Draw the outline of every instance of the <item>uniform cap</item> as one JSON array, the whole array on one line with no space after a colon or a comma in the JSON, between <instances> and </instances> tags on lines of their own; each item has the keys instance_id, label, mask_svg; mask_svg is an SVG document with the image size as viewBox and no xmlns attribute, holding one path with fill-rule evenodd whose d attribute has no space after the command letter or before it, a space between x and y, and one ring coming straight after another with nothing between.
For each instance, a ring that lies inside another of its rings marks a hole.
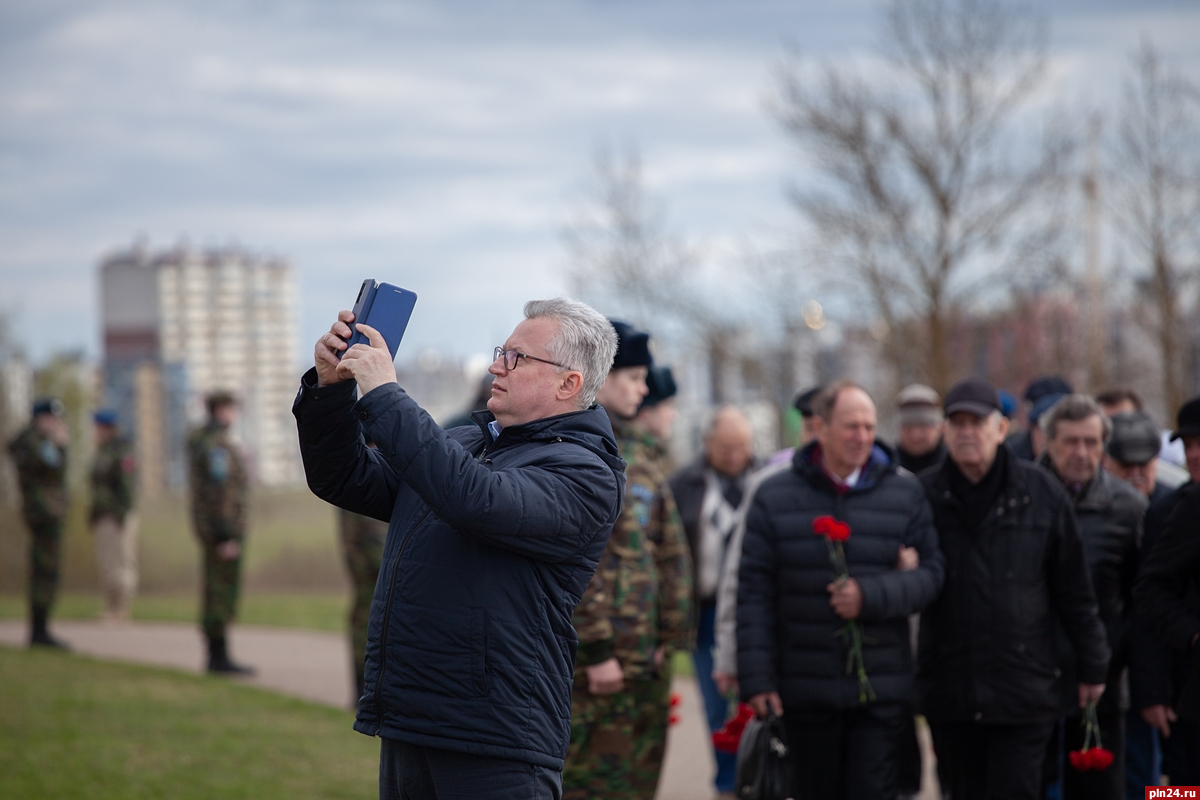
<instances>
[{"instance_id":1,"label":"uniform cap","mask_svg":"<svg viewBox=\"0 0 1200 800\"><path fill-rule=\"evenodd\" d=\"M793 406L800 413L803 418L813 417L814 413L812 406L813 402L823 389L825 387L819 385L802 391L793 399Z\"/></svg>"},{"instance_id":2,"label":"uniform cap","mask_svg":"<svg viewBox=\"0 0 1200 800\"><path fill-rule=\"evenodd\" d=\"M1043 376L1033 380L1026 389L1024 399L1031 403L1035 403L1044 396L1055 394L1063 395L1073 393L1073 389L1069 383L1059 376Z\"/></svg>"},{"instance_id":3,"label":"uniform cap","mask_svg":"<svg viewBox=\"0 0 1200 800\"><path fill-rule=\"evenodd\" d=\"M946 417L963 411L984 418L994 412L1002 411L998 395L993 386L985 378L973 377L959 381L948 391L945 399L944 410Z\"/></svg>"},{"instance_id":4,"label":"uniform cap","mask_svg":"<svg viewBox=\"0 0 1200 800\"><path fill-rule=\"evenodd\" d=\"M653 365L653 359L648 346L649 334L632 327L628 324L617 320L610 321L618 336L618 345L612 368L613 369Z\"/></svg>"},{"instance_id":5,"label":"uniform cap","mask_svg":"<svg viewBox=\"0 0 1200 800\"><path fill-rule=\"evenodd\" d=\"M36 399L32 406L32 415L36 416L44 414L50 414L59 417L63 417L65 410L62 401L55 397L44 397Z\"/></svg>"},{"instance_id":6,"label":"uniform cap","mask_svg":"<svg viewBox=\"0 0 1200 800\"><path fill-rule=\"evenodd\" d=\"M644 399L641 405L642 408L653 406L677 395L677 386L674 380L670 367L664 366L651 366L648 371L646 381L649 392Z\"/></svg>"},{"instance_id":7,"label":"uniform cap","mask_svg":"<svg viewBox=\"0 0 1200 800\"><path fill-rule=\"evenodd\" d=\"M1117 461L1124 464L1135 465L1145 464L1159 454L1161 447L1160 431L1150 416L1142 412L1130 412L1116 415L1112 418L1112 435L1106 447L1107 454Z\"/></svg>"},{"instance_id":8,"label":"uniform cap","mask_svg":"<svg viewBox=\"0 0 1200 800\"><path fill-rule=\"evenodd\" d=\"M1036 425L1041 416L1060 401L1064 397L1068 395L1065 393L1051 393L1042 396L1034 403L1029 412L1028 416L1030 424Z\"/></svg>"},{"instance_id":9,"label":"uniform cap","mask_svg":"<svg viewBox=\"0 0 1200 800\"><path fill-rule=\"evenodd\" d=\"M1171 442L1184 436L1200 436L1200 395L1184 402L1177 415L1177 427L1170 437Z\"/></svg>"},{"instance_id":10,"label":"uniform cap","mask_svg":"<svg viewBox=\"0 0 1200 800\"><path fill-rule=\"evenodd\" d=\"M117 427L119 420L119 414L115 409L109 408L97 409L93 414L93 420L96 424Z\"/></svg>"},{"instance_id":11,"label":"uniform cap","mask_svg":"<svg viewBox=\"0 0 1200 800\"><path fill-rule=\"evenodd\" d=\"M206 405L210 412L221 406L236 405L237 401L233 394L226 390L217 390L208 394L206 398Z\"/></svg>"}]
</instances>

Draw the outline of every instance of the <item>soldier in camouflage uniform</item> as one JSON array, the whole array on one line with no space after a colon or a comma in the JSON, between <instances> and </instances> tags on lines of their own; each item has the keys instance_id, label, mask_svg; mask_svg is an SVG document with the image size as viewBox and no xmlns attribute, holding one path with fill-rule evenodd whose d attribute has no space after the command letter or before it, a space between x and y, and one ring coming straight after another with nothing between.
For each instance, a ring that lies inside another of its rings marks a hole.
<instances>
[{"instance_id":1,"label":"soldier in camouflage uniform","mask_svg":"<svg viewBox=\"0 0 1200 800\"><path fill-rule=\"evenodd\" d=\"M188 443L193 518L196 534L202 545L204 560L204 582L201 626L208 643L209 656L208 671L216 673L253 673L252 669L237 664L229 658L226 639L227 627L235 616L239 592L240 572L245 526L247 479L239 454L227 431L237 417L238 407L234 398L227 392L215 392L207 398L209 422L191 433Z\"/></svg>"},{"instance_id":2,"label":"soldier in camouflage uniform","mask_svg":"<svg viewBox=\"0 0 1200 800\"><path fill-rule=\"evenodd\" d=\"M105 599L104 618L110 620L127 620L130 616L132 601L137 585L137 516L133 508L136 482L136 463L131 444L119 431L117 411L110 409L100 409L93 416L97 448L91 474L91 506L89 518L96 551L97 563Z\"/></svg>"},{"instance_id":3,"label":"soldier in camouflage uniform","mask_svg":"<svg viewBox=\"0 0 1200 800\"><path fill-rule=\"evenodd\" d=\"M352 593L349 623L356 691L355 701L362 697L364 690L364 672L367 631L371 605L382 559L382 554L389 523L339 509L339 531L346 563L352 582Z\"/></svg>"},{"instance_id":4,"label":"soldier in camouflage uniform","mask_svg":"<svg viewBox=\"0 0 1200 800\"><path fill-rule=\"evenodd\" d=\"M33 406L31 424L10 442L8 446L16 468L23 499L23 515L31 534L29 595L31 624L31 644L62 648L66 645L50 635L47 627L49 614L57 594L63 523L68 510L66 483L68 430L63 419L63 405L57 398L37 400Z\"/></svg>"},{"instance_id":5,"label":"soldier in camouflage uniform","mask_svg":"<svg viewBox=\"0 0 1200 800\"><path fill-rule=\"evenodd\" d=\"M680 519L660 461L661 448L654 437L638 432L630 422L647 391L645 377L651 361L646 335L618 322L619 346L613 369L597 399L609 412L623 458L628 464L625 504L596 573L578 607L573 620L580 640L572 701L571 737L563 778L563 800L591 798L654 798L663 757L668 723L671 651L690 649L691 563Z\"/></svg>"}]
</instances>

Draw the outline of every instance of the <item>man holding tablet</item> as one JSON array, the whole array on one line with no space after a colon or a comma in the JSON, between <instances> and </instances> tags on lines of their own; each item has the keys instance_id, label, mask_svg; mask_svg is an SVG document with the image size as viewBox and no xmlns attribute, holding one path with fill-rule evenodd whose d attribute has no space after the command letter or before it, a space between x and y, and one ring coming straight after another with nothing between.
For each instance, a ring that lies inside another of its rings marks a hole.
<instances>
[{"instance_id":1,"label":"man holding tablet","mask_svg":"<svg viewBox=\"0 0 1200 800\"><path fill-rule=\"evenodd\" d=\"M618 337L606 318L582 303L560 299L526 303L525 318L498 350L489 371L495 376L487 411L472 414L474 425L444 431L397 384L392 357L383 338L369 325L356 326L371 342L347 347L354 316L345 310L315 345L315 368L306 374L293 407L309 486L323 500L390 523L368 629L364 692L354 729L381 737L380 798L516 797L559 798L571 718L570 697L577 641L571 615L595 569L623 504L624 469L607 415L593 401L612 364Z\"/></svg>"}]
</instances>

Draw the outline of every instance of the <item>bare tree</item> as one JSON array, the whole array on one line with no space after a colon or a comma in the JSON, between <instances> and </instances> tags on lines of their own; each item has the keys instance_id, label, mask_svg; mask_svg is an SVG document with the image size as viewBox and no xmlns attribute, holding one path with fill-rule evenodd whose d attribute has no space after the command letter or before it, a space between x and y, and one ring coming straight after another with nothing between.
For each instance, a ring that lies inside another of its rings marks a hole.
<instances>
[{"instance_id":1,"label":"bare tree","mask_svg":"<svg viewBox=\"0 0 1200 800\"><path fill-rule=\"evenodd\" d=\"M1131 59L1131 75L1126 82L1118 125L1118 136L1114 155L1122 185L1114 207L1121 231L1147 268L1141 285L1149 302L1149 321L1161 355L1164 400L1167 414L1172 416L1189 394L1186 326L1182 304L1183 289L1196 277L1197 232L1200 227L1200 128L1196 117L1197 87L1178 75L1165 71L1158 54L1151 42L1145 41Z\"/></svg>"},{"instance_id":2,"label":"bare tree","mask_svg":"<svg viewBox=\"0 0 1200 800\"><path fill-rule=\"evenodd\" d=\"M571 260L568 272L573 290L600 305L624 309L631 322L655 332L690 338L707 357L711 380L710 400L715 403L727 402L721 377L738 356L733 347L735 325L727 315L727 309L704 290L701 272L702 254L668 230L662 206L654 201L646 191L640 156L634 148L619 157L602 148L595 160L595 198L577 212L563 234Z\"/></svg>"},{"instance_id":3,"label":"bare tree","mask_svg":"<svg viewBox=\"0 0 1200 800\"><path fill-rule=\"evenodd\" d=\"M886 69L868 80L847 69L825 68L817 80L807 81L795 64L781 71L779 96L773 109L780 123L820 173L810 189L793 191L793 201L821 243L824 270L865 295L890 332L886 353L901 375L925 380L943 392L954 378L949 341L954 320L997 286L996 282L1051 256L1057 230L1046 195L1056 189L1072 145L1066 136L1045 135L1039 142L1022 133L1033 94L1044 77L1044 23L1034 14L996 0L894 0L885 12L884 45Z\"/></svg>"}]
</instances>

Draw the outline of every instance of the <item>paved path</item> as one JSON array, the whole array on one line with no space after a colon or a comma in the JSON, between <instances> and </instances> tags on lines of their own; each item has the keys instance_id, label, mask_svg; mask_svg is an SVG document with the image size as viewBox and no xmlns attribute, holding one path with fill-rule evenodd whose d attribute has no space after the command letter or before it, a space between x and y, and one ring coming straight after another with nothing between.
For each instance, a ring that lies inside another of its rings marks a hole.
<instances>
[{"instance_id":1,"label":"paved path","mask_svg":"<svg viewBox=\"0 0 1200 800\"><path fill-rule=\"evenodd\" d=\"M230 652L237 661L255 667L254 677L237 679L248 684L328 705L350 709L354 700L348 643L343 635L316 631L239 625L230 630ZM107 625L89 621L53 621L52 632L70 644L74 651L99 658L147 664L198 673L204 669L206 656L202 639L194 624L139 622ZM673 689L681 695L681 705L675 710L681 720L669 733L666 761L657 800L707 800L712 797L709 780L714 768L707 744L708 740L694 678L676 679ZM28 640L27 626L23 621L0 620L0 645L23 646Z\"/></svg>"}]
</instances>

